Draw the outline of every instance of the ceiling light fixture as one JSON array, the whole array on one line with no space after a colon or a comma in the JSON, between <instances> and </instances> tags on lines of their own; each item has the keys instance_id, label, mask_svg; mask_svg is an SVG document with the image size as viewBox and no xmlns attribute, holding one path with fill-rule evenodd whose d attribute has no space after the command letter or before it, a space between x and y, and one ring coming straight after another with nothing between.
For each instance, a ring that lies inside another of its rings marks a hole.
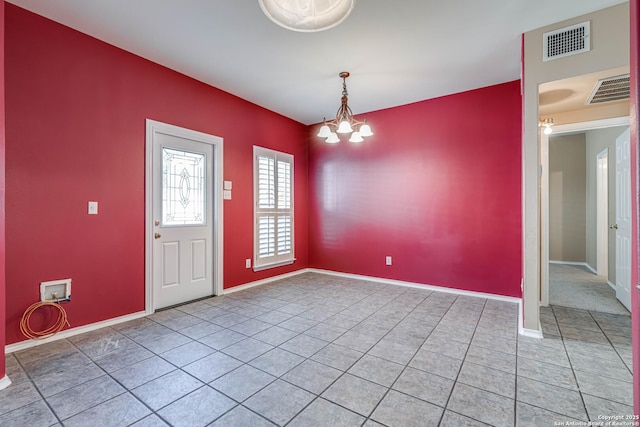
<instances>
[{"instance_id":1,"label":"ceiling light fixture","mask_svg":"<svg viewBox=\"0 0 640 427\"><path fill-rule=\"evenodd\" d=\"M552 133L553 131L552 127L554 123L553 118L548 118L544 119L540 119L539 126L544 128L543 130L544 134L548 135Z\"/></svg>"},{"instance_id":2,"label":"ceiling light fixture","mask_svg":"<svg viewBox=\"0 0 640 427\"><path fill-rule=\"evenodd\" d=\"M343 88L341 101L341 105L337 111L335 119L327 121L325 116L322 127L318 131L317 137L326 138L325 142L330 143L339 143L338 133L352 133L349 141L355 143L362 142L364 137L372 136L373 133L366 119L362 122L355 119L351 110L348 104L348 95L346 85L346 78L350 76L350 72L340 72L339 77L343 78Z\"/></svg>"},{"instance_id":3,"label":"ceiling light fixture","mask_svg":"<svg viewBox=\"0 0 640 427\"><path fill-rule=\"evenodd\" d=\"M275 23L289 30L301 32L315 32L325 30L336 26L345 20L349 15L355 6L355 0L259 0L259 4L265 15Z\"/></svg>"}]
</instances>

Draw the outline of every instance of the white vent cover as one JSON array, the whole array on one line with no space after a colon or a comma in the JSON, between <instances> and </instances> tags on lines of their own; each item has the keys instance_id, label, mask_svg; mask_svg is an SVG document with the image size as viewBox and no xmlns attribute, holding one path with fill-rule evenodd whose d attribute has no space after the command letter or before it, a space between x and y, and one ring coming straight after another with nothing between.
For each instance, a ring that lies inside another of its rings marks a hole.
<instances>
[{"instance_id":1,"label":"white vent cover","mask_svg":"<svg viewBox=\"0 0 640 427\"><path fill-rule=\"evenodd\" d=\"M590 51L590 20L582 23L563 28L549 32L543 34L543 61L548 61L577 54Z\"/></svg>"},{"instance_id":2,"label":"white vent cover","mask_svg":"<svg viewBox=\"0 0 640 427\"><path fill-rule=\"evenodd\" d=\"M627 74L617 76L599 80L590 95L586 102L586 105L598 104L602 103L628 99L630 98L630 75Z\"/></svg>"}]
</instances>

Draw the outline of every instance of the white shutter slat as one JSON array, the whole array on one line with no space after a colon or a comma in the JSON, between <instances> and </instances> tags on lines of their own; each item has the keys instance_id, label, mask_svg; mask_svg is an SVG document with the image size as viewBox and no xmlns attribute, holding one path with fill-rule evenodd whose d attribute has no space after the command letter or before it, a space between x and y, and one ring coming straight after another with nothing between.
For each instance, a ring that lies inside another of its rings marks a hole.
<instances>
[{"instance_id":1,"label":"white shutter slat","mask_svg":"<svg viewBox=\"0 0 640 427\"><path fill-rule=\"evenodd\" d=\"M278 255L290 253L291 251L291 239L292 235L291 222L291 215L285 215L283 216L278 216L278 230L277 239Z\"/></svg>"},{"instance_id":2,"label":"white shutter slat","mask_svg":"<svg viewBox=\"0 0 640 427\"><path fill-rule=\"evenodd\" d=\"M258 208L275 208L275 185L274 160L275 159L263 156L258 156Z\"/></svg>"},{"instance_id":3,"label":"white shutter slat","mask_svg":"<svg viewBox=\"0 0 640 427\"><path fill-rule=\"evenodd\" d=\"M288 162L278 160L277 164L278 180L278 209L289 209L291 206L291 164Z\"/></svg>"},{"instance_id":4,"label":"white shutter slat","mask_svg":"<svg viewBox=\"0 0 640 427\"><path fill-rule=\"evenodd\" d=\"M260 258L271 256L275 255L275 216L263 216L259 218L258 225L258 254Z\"/></svg>"},{"instance_id":5,"label":"white shutter slat","mask_svg":"<svg viewBox=\"0 0 640 427\"><path fill-rule=\"evenodd\" d=\"M254 247L255 268L266 268L294 261L293 220L293 156L259 147L254 147L254 192L255 214Z\"/></svg>"}]
</instances>

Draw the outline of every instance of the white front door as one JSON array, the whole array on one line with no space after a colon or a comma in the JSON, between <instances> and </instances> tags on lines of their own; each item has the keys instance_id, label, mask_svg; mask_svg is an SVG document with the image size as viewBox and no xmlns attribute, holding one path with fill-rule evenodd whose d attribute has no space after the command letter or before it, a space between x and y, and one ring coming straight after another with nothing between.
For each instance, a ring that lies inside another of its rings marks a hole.
<instances>
[{"instance_id":1,"label":"white front door","mask_svg":"<svg viewBox=\"0 0 640 427\"><path fill-rule=\"evenodd\" d=\"M212 295L214 291L214 201L216 194L214 187L214 145L203 140L200 133L161 124L155 123L150 132L151 156L151 198L151 227L146 228L152 233L151 248L151 275L152 309L157 309Z\"/></svg>"},{"instance_id":2,"label":"white front door","mask_svg":"<svg viewBox=\"0 0 640 427\"><path fill-rule=\"evenodd\" d=\"M631 312L631 185L630 162L630 129L627 129L616 141L616 223L617 227L616 232L616 298Z\"/></svg>"}]
</instances>

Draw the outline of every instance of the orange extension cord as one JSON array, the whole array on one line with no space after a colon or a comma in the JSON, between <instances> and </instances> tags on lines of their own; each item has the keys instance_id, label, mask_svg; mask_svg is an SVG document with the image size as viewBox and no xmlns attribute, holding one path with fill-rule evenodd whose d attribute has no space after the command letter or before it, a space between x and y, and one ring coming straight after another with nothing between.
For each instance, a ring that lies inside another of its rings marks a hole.
<instances>
[{"instance_id":1,"label":"orange extension cord","mask_svg":"<svg viewBox=\"0 0 640 427\"><path fill-rule=\"evenodd\" d=\"M63 307L58 303L45 301L46 302L38 302L33 304L26 310L21 319L20 326L20 330L24 336L30 339L43 339L53 335L63 330L65 325L70 326L70 325L67 319L67 314ZM39 308L45 306L52 306L58 309L58 316L55 323L51 326L41 331L33 331L30 326L29 323L31 315Z\"/></svg>"}]
</instances>

